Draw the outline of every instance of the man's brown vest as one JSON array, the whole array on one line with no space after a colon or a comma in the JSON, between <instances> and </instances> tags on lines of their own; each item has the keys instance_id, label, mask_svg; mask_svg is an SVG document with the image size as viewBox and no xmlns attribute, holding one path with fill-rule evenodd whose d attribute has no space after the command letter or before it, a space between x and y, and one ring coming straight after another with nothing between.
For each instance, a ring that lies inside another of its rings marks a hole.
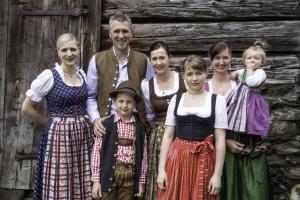
<instances>
[{"instance_id":1,"label":"man's brown vest","mask_svg":"<svg viewBox=\"0 0 300 200\"><path fill-rule=\"evenodd\" d=\"M99 79L98 91L99 91L97 99L97 103L100 110L100 116L102 117L106 116L110 114L111 105L113 100L109 97L109 93L113 91L116 88L117 80L119 76L119 65L115 56L113 52L112 47L111 49L97 53L95 56L96 60L96 66ZM145 54L130 49L128 60L128 64L127 68L128 70L128 78L132 83L138 90L140 95L142 94L141 89L141 81L145 78L147 69L147 58ZM143 101L137 105L137 109L141 120L144 121L145 117L145 106Z\"/></svg>"}]
</instances>

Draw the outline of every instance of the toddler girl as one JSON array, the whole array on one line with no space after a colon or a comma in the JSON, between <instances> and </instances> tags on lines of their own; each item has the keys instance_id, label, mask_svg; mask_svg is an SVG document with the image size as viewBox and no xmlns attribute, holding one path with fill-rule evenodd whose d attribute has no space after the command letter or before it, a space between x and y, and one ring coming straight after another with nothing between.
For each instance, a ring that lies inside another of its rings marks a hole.
<instances>
[{"instance_id":1,"label":"toddler girl","mask_svg":"<svg viewBox=\"0 0 300 200\"><path fill-rule=\"evenodd\" d=\"M266 54L263 48L266 45L261 41L256 41L254 45L245 50L243 54L243 60L245 67L245 69L238 70L231 73L231 78L235 79L238 77L240 81L240 85L234 90L231 93L227 98L228 124L230 130L241 133L241 141L245 146L244 150L241 153L241 155L247 155L251 157L256 157L266 150L266 146L262 145L262 141L261 137L267 136L270 123L270 109L268 103L260 94L267 75L262 68L266 58ZM245 141L251 141L249 144ZM248 140L250 136L252 139Z\"/></svg>"}]
</instances>

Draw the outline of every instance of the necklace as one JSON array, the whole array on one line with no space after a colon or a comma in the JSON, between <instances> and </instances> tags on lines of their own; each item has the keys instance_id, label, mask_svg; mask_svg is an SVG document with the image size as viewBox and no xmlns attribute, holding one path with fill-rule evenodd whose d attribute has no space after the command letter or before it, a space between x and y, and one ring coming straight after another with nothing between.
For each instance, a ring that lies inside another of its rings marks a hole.
<instances>
[{"instance_id":1,"label":"necklace","mask_svg":"<svg viewBox=\"0 0 300 200\"><path fill-rule=\"evenodd\" d=\"M174 74L173 75L172 71L170 75L169 78L163 80L165 81L161 81L156 75L156 81L158 89L162 92L162 95L165 95L166 91L171 90L174 88Z\"/></svg>"},{"instance_id":2,"label":"necklace","mask_svg":"<svg viewBox=\"0 0 300 200\"><path fill-rule=\"evenodd\" d=\"M70 72L68 73L61 64L60 66L65 76L71 77L72 78L76 73L76 68L75 67L71 67L74 69L70 69L71 73ZM68 66L67 68L69 68Z\"/></svg>"},{"instance_id":3,"label":"necklace","mask_svg":"<svg viewBox=\"0 0 300 200\"><path fill-rule=\"evenodd\" d=\"M214 81L212 81L213 89L215 93L219 94L224 96L226 93L230 88L230 81L228 82L229 81L218 83L220 82Z\"/></svg>"},{"instance_id":4,"label":"necklace","mask_svg":"<svg viewBox=\"0 0 300 200\"><path fill-rule=\"evenodd\" d=\"M75 72L71 74L65 73L65 70L64 72L65 80L66 84L67 82L71 84L73 86L79 85L78 84L78 80L76 74L76 72Z\"/></svg>"},{"instance_id":5,"label":"necklace","mask_svg":"<svg viewBox=\"0 0 300 200\"><path fill-rule=\"evenodd\" d=\"M73 75L77 75L76 74L75 70L73 73L66 73L63 69L64 75L64 76L72 78L75 76Z\"/></svg>"}]
</instances>

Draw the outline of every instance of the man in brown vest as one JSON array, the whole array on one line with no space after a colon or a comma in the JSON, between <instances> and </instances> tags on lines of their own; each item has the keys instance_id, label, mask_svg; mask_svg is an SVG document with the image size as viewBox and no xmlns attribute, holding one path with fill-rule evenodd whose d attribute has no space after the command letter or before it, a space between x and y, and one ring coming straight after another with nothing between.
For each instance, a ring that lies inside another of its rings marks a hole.
<instances>
[{"instance_id":1,"label":"man in brown vest","mask_svg":"<svg viewBox=\"0 0 300 200\"><path fill-rule=\"evenodd\" d=\"M131 19L127 15L120 12L117 12L111 16L109 22L109 36L112 41L113 45L110 49L97 53L91 58L87 74L88 95L87 107L87 111L94 126L94 131L97 136L105 133L105 129L101 122L108 116L115 113L116 110L109 95L122 81L130 80L139 91L141 94L141 82L144 78L149 79L154 75L153 69L148 59L145 54L136 51L130 48L129 44L133 36ZM143 101L137 105L137 111L142 121L145 121L145 107Z\"/></svg>"}]
</instances>

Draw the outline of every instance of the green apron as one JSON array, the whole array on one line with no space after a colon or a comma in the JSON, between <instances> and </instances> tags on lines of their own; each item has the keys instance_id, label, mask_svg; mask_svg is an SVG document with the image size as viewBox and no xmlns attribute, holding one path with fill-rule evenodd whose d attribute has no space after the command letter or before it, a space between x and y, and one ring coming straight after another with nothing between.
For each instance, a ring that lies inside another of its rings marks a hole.
<instances>
[{"instance_id":1,"label":"green apron","mask_svg":"<svg viewBox=\"0 0 300 200\"><path fill-rule=\"evenodd\" d=\"M265 152L259 156L254 158L250 158L247 156L241 156L238 154L232 154L227 148L222 178L222 183L223 183L221 192L222 200L270 200L268 181L267 166L266 157ZM227 131L226 139L232 139L236 141L240 141L240 134L232 133L234 132ZM250 146L253 144L250 136L249 141Z\"/></svg>"}]
</instances>

